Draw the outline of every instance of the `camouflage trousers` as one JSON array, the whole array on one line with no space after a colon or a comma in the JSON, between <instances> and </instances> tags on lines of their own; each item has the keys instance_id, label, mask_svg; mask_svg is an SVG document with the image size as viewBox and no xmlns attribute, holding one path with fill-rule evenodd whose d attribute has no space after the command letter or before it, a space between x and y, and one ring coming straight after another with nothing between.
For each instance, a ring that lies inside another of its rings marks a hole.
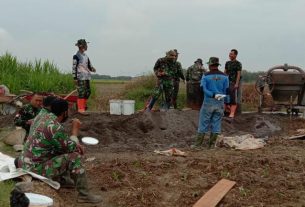
<instances>
[{"instance_id":1,"label":"camouflage trousers","mask_svg":"<svg viewBox=\"0 0 305 207\"><path fill-rule=\"evenodd\" d=\"M90 96L91 92L90 85L90 81L88 80L78 80L77 88L78 94L78 98L82 99L85 98L83 99L88 99Z\"/></svg>"},{"instance_id":2,"label":"camouflage trousers","mask_svg":"<svg viewBox=\"0 0 305 207\"><path fill-rule=\"evenodd\" d=\"M173 89L172 102L174 106L174 108L177 108L177 99L179 91L180 80L174 80L173 83Z\"/></svg>"},{"instance_id":3,"label":"camouflage trousers","mask_svg":"<svg viewBox=\"0 0 305 207\"><path fill-rule=\"evenodd\" d=\"M157 100L162 94L164 91L165 101L169 106L171 104L173 92L173 81L170 79L158 79L157 85L154 90L153 93L152 97Z\"/></svg>"},{"instance_id":4,"label":"camouflage trousers","mask_svg":"<svg viewBox=\"0 0 305 207\"><path fill-rule=\"evenodd\" d=\"M68 171L72 173L73 174L81 174L85 172L85 170L82 164L81 159L81 155L77 152L72 152L74 153L63 154L55 157L41 164L35 165L33 168L29 169L33 172L46 177L48 178L52 178L57 177L63 174Z\"/></svg>"}]
</instances>

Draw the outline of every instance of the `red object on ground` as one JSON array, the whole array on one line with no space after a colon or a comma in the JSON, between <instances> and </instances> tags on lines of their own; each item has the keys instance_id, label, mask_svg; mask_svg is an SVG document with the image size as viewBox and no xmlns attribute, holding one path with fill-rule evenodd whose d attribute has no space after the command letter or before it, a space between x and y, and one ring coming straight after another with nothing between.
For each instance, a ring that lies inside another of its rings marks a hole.
<instances>
[{"instance_id":1,"label":"red object on ground","mask_svg":"<svg viewBox=\"0 0 305 207\"><path fill-rule=\"evenodd\" d=\"M69 103L69 108L73 107L74 104L78 102L77 101L78 96L76 95L72 95L66 98L66 99ZM25 95L24 99L28 101L30 101L33 95L31 94L27 95ZM44 96L54 95L55 94L47 93L39 93ZM64 95L59 96L62 98L63 98L66 96Z\"/></svg>"}]
</instances>

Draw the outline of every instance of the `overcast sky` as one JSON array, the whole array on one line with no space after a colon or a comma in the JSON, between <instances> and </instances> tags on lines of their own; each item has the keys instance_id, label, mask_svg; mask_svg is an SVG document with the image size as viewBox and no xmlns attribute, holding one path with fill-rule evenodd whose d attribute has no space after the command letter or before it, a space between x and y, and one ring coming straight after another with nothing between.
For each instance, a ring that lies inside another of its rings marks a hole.
<instances>
[{"instance_id":1,"label":"overcast sky","mask_svg":"<svg viewBox=\"0 0 305 207\"><path fill-rule=\"evenodd\" d=\"M305 0L299 0L51 0L0 0L0 55L8 51L22 60L48 59L54 62L64 71L71 71L72 57L77 49L74 45L77 39L84 38L91 42L87 53L99 74L120 75L139 75L151 70L157 58L164 56L167 50L177 48L180 53L179 59L184 68L188 67L199 57L207 61L210 56L218 56L223 66L227 59L230 49L235 48L239 50L240 54L238 58L243 63L243 68L251 71L260 70L266 70L275 65L287 63L305 68Z\"/></svg>"}]
</instances>

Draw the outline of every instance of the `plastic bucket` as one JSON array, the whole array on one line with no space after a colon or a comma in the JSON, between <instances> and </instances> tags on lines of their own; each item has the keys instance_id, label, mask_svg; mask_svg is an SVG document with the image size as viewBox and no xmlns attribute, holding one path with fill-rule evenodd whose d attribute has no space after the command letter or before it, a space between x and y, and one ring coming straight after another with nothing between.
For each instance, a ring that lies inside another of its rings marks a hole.
<instances>
[{"instance_id":1,"label":"plastic bucket","mask_svg":"<svg viewBox=\"0 0 305 207\"><path fill-rule=\"evenodd\" d=\"M123 100L122 103L122 111L123 115L130 115L135 113L135 101L133 100Z\"/></svg>"},{"instance_id":2,"label":"plastic bucket","mask_svg":"<svg viewBox=\"0 0 305 207\"><path fill-rule=\"evenodd\" d=\"M110 114L113 115L121 115L122 113L122 101L120 100L109 100L110 108Z\"/></svg>"}]
</instances>

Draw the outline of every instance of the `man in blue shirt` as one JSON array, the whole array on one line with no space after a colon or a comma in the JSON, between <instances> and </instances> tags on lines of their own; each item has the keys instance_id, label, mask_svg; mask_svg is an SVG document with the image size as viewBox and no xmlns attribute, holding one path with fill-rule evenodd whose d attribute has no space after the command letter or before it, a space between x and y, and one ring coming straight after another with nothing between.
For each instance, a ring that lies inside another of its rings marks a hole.
<instances>
[{"instance_id":1,"label":"man in blue shirt","mask_svg":"<svg viewBox=\"0 0 305 207\"><path fill-rule=\"evenodd\" d=\"M228 94L229 82L227 75L226 75L218 69L219 63L219 58L215 57L211 57L208 63L210 71L202 77L200 86L201 86L204 92L204 100L200 112L198 132L195 145L192 147L200 147L203 145L210 148L215 145L217 137L221 132L221 123L223 115L224 109L224 101L228 102L226 94ZM204 138L207 132L212 131L209 139L205 141Z\"/></svg>"}]
</instances>

